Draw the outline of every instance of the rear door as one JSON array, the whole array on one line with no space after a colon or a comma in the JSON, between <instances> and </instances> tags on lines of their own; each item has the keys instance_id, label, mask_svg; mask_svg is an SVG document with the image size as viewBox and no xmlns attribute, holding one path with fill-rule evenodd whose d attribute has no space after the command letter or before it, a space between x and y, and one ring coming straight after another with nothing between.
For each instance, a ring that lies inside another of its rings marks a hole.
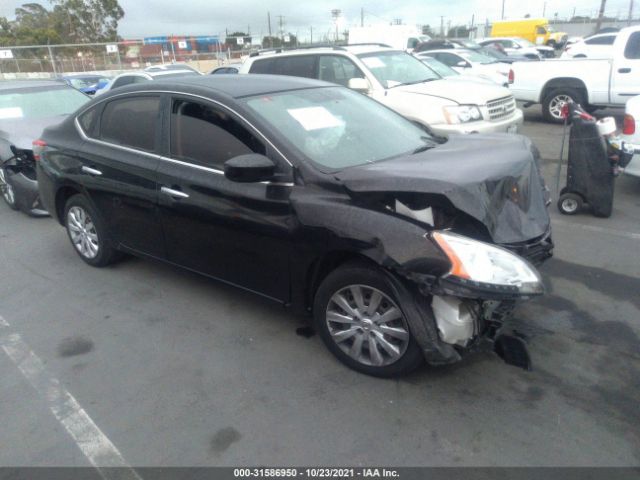
<instances>
[{"instance_id":1,"label":"rear door","mask_svg":"<svg viewBox=\"0 0 640 480\"><path fill-rule=\"evenodd\" d=\"M239 155L251 153L265 154L275 161L283 175L291 175L282 158L275 154L254 129L232 112L217 104L188 96L177 95L168 100L165 110L165 152L158 171L159 202L168 258L171 262L285 302L289 295L289 266L290 236L295 224L288 199L292 184L285 183L237 183L229 180L223 175L224 161Z\"/></svg>"},{"instance_id":2,"label":"rear door","mask_svg":"<svg viewBox=\"0 0 640 480\"><path fill-rule=\"evenodd\" d=\"M618 38L614 44L615 53L616 57L613 63L613 69L611 75L611 82L612 86L610 95L612 104L622 105L633 96L640 95L640 30L630 34L625 43L625 38Z\"/></svg>"},{"instance_id":3,"label":"rear door","mask_svg":"<svg viewBox=\"0 0 640 480\"><path fill-rule=\"evenodd\" d=\"M162 231L156 209L157 200L156 173L159 163L159 136L161 129L160 96L156 94L137 94L114 98L99 107L88 111L78 119L86 139L82 149L84 154L79 174L83 177L78 181L83 186L107 223L111 237L116 243L159 258L164 257L164 245L162 239Z\"/></svg>"}]
</instances>

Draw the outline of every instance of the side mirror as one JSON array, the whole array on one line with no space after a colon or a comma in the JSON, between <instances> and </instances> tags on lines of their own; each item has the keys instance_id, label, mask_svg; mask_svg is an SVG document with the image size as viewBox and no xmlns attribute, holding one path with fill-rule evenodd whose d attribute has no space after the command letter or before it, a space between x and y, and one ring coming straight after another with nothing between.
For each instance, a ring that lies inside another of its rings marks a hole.
<instances>
[{"instance_id":1,"label":"side mirror","mask_svg":"<svg viewBox=\"0 0 640 480\"><path fill-rule=\"evenodd\" d=\"M224 164L224 175L231 181L243 183L254 183L272 179L275 173L275 165L270 159L263 155L259 154L245 154L227 160Z\"/></svg>"},{"instance_id":2,"label":"side mirror","mask_svg":"<svg viewBox=\"0 0 640 480\"><path fill-rule=\"evenodd\" d=\"M348 82L348 88L363 93L367 93L370 89L369 81L364 78L351 78Z\"/></svg>"},{"instance_id":3,"label":"side mirror","mask_svg":"<svg viewBox=\"0 0 640 480\"><path fill-rule=\"evenodd\" d=\"M471 65L467 62L463 60L461 60L455 65L458 67L465 68L469 68L470 66Z\"/></svg>"}]
</instances>

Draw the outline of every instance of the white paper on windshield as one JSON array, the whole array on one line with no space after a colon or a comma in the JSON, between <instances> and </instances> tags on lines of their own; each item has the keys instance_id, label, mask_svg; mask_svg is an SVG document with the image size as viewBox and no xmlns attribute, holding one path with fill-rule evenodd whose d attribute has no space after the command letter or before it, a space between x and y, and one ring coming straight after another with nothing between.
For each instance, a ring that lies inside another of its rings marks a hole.
<instances>
[{"instance_id":1,"label":"white paper on windshield","mask_svg":"<svg viewBox=\"0 0 640 480\"><path fill-rule=\"evenodd\" d=\"M9 107L5 108L0 108L0 119L20 118L24 117L22 109L19 107Z\"/></svg>"},{"instance_id":2,"label":"white paper on windshield","mask_svg":"<svg viewBox=\"0 0 640 480\"><path fill-rule=\"evenodd\" d=\"M321 129L338 127L343 125L343 121L335 116L324 107L304 107L306 108L288 109L287 111L305 130L309 131Z\"/></svg>"},{"instance_id":3,"label":"white paper on windshield","mask_svg":"<svg viewBox=\"0 0 640 480\"><path fill-rule=\"evenodd\" d=\"M366 57L361 59L364 64L369 68L373 69L374 68L383 68L386 66L385 64L380 58L376 57Z\"/></svg>"}]
</instances>

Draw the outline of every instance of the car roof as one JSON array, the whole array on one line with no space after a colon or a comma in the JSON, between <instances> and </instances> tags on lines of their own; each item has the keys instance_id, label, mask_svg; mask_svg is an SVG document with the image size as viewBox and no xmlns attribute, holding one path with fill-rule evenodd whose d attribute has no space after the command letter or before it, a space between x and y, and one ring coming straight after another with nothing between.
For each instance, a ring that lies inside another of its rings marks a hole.
<instances>
[{"instance_id":1,"label":"car roof","mask_svg":"<svg viewBox=\"0 0 640 480\"><path fill-rule=\"evenodd\" d=\"M250 74L252 75L203 75L174 78L153 82L159 87L168 90L177 86L185 93L195 93L205 90L235 98L295 90L328 87L335 87L340 88L336 84L299 77L275 75ZM149 89L149 85L138 84L121 88L113 91L122 93Z\"/></svg>"},{"instance_id":2,"label":"car roof","mask_svg":"<svg viewBox=\"0 0 640 480\"><path fill-rule=\"evenodd\" d=\"M89 78L106 77L106 75L98 74L92 74L86 73L88 74L80 74L64 75L61 77L65 79L82 78Z\"/></svg>"},{"instance_id":3,"label":"car roof","mask_svg":"<svg viewBox=\"0 0 640 480\"><path fill-rule=\"evenodd\" d=\"M350 53L355 55L379 52L394 51L403 51L379 44L364 44L360 45L332 46L325 46L309 47L294 49L279 49L267 50L251 55L248 61L255 61L261 58L268 58L274 56L297 55L310 55L328 53L338 54L343 53Z\"/></svg>"},{"instance_id":4,"label":"car roof","mask_svg":"<svg viewBox=\"0 0 640 480\"><path fill-rule=\"evenodd\" d=\"M63 88L71 88L62 81L54 80L39 80L34 79L32 80L8 80L0 81L0 90L13 90L23 88L51 87L55 86Z\"/></svg>"}]
</instances>

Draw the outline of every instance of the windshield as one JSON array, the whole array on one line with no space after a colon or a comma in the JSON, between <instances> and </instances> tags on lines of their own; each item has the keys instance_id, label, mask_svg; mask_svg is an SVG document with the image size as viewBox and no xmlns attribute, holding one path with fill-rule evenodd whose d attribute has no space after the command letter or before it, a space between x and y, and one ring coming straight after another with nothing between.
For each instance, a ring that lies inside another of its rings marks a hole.
<instances>
[{"instance_id":1,"label":"windshield","mask_svg":"<svg viewBox=\"0 0 640 480\"><path fill-rule=\"evenodd\" d=\"M110 79L107 77L85 77L83 78L68 78L69 82L74 88L78 89L90 87L99 83L100 82L108 82Z\"/></svg>"},{"instance_id":2,"label":"windshield","mask_svg":"<svg viewBox=\"0 0 640 480\"><path fill-rule=\"evenodd\" d=\"M244 100L248 106L309 159L324 168L332 170L375 162L426 149L436 145L425 131L389 109L361 94L342 87L308 89L250 97Z\"/></svg>"},{"instance_id":3,"label":"windshield","mask_svg":"<svg viewBox=\"0 0 640 480\"><path fill-rule=\"evenodd\" d=\"M419 56L418 58L429 67L436 71L441 77L448 77L458 75L460 74L445 64L428 55L423 56Z\"/></svg>"},{"instance_id":4,"label":"windshield","mask_svg":"<svg viewBox=\"0 0 640 480\"><path fill-rule=\"evenodd\" d=\"M440 79L440 76L416 58L404 52L394 51L379 52L357 55L380 83L386 88L391 88L400 85L418 83Z\"/></svg>"},{"instance_id":5,"label":"windshield","mask_svg":"<svg viewBox=\"0 0 640 480\"><path fill-rule=\"evenodd\" d=\"M15 118L30 118L49 117L70 114L89 100L87 96L80 92L67 86L55 86L46 88L40 87L26 88L4 91L0 91L0 119Z\"/></svg>"},{"instance_id":6,"label":"windshield","mask_svg":"<svg viewBox=\"0 0 640 480\"><path fill-rule=\"evenodd\" d=\"M456 52L456 53L463 58L468 61L472 63L487 64L496 63L495 59L484 54L475 51L467 50L460 50Z\"/></svg>"},{"instance_id":7,"label":"windshield","mask_svg":"<svg viewBox=\"0 0 640 480\"><path fill-rule=\"evenodd\" d=\"M533 43L525 39L519 38L516 40L513 41L518 44L522 47L535 47L537 46Z\"/></svg>"}]
</instances>

